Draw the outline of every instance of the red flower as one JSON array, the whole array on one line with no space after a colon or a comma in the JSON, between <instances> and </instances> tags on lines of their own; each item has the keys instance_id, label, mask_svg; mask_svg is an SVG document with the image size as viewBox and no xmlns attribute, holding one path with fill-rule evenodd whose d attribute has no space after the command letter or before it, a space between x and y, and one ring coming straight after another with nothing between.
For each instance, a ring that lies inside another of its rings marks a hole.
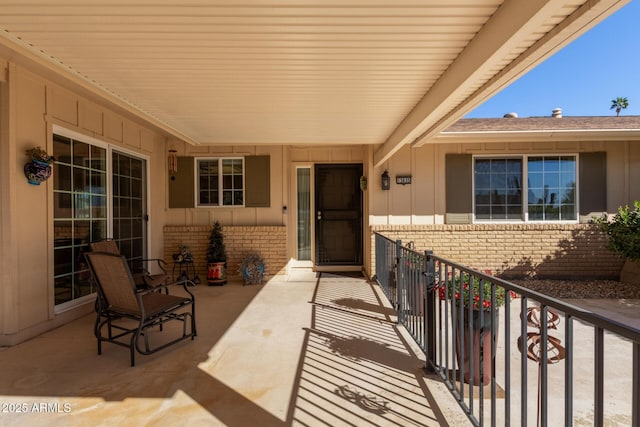
<instances>
[{"instance_id":1,"label":"red flower","mask_svg":"<svg viewBox=\"0 0 640 427\"><path fill-rule=\"evenodd\" d=\"M474 309L488 309L492 307L492 298L495 298L495 307L499 307L503 305L507 299L516 298L517 294L513 291L508 291L503 287L498 284L494 284L489 280L482 279L469 273L462 272L454 275L450 273L445 280L442 280L439 289L439 296L441 300L447 300L449 299L459 301L465 306L470 306ZM483 296L480 296L481 292Z\"/></svg>"}]
</instances>

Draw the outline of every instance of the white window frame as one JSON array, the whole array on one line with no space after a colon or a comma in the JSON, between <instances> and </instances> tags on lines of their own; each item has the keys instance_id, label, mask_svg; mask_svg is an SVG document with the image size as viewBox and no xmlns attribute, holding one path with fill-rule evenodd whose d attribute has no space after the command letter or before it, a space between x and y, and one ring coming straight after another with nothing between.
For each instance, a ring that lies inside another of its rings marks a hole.
<instances>
[{"instance_id":1,"label":"white window frame","mask_svg":"<svg viewBox=\"0 0 640 427\"><path fill-rule=\"evenodd\" d=\"M100 139L53 124L51 131L51 138L55 135L73 139L84 143L102 148L106 150L106 187L105 195L107 199L107 206L106 237L109 238L113 237L113 171L112 160L114 151L144 160L147 166L145 179L146 183L145 192L146 203L144 207L145 212L148 212L151 205L150 171L152 166L150 156L142 154L126 148L106 142ZM51 298L54 314L58 315L82 305L95 300L96 296L96 292L93 293L55 305L55 298ZM145 245L148 249L150 246L150 234L147 229ZM51 287L55 293L55 282ZM52 220L51 222L52 232L54 225Z\"/></svg>"},{"instance_id":2,"label":"white window frame","mask_svg":"<svg viewBox=\"0 0 640 427\"><path fill-rule=\"evenodd\" d=\"M246 175L245 160L244 156L230 157L217 157L212 156L208 157L194 157L194 176L195 206L198 208L244 208L246 200L245 188L246 190ZM223 170L223 160L240 160L242 164L242 204L234 205L236 204L226 205L224 204L223 195L223 179L224 175ZM200 201L200 186L199 163L201 161L212 161L217 160L220 179L218 181L219 204L202 204Z\"/></svg>"},{"instance_id":3,"label":"white window frame","mask_svg":"<svg viewBox=\"0 0 640 427\"><path fill-rule=\"evenodd\" d=\"M524 223L539 224L575 224L579 223L580 214L579 205L579 191L580 187L579 180L579 153L555 153L501 154L496 154L472 155L472 197L473 223L484 224L520 224ZM528 158L531 157L575 157L575 173L576 188L575 193L575 214L576 218L573 220L529 220L528 204L528 183L526 177L528 177ZM492 220L482 219L478 220L476 217L476 188L475 175L476 159L522 159L522 203L521 220Z\"/></svg>"},{"instance_id":4,"label":"white window frame","mask_svg":"<svg viewBox=\"0 0 640 427\"><path fill-rule=\"evenodd\" d=\"M106 166L105 173L106 182L105 195L107 204L106 207L106 229L107 236L111 236L111 230L112 206L111 204L112 194L111 195L112 183L109 144L101 140L61 127L57 125L52 125L52 136L57 135L101 148L105 150L106 159L105 157ZM53 310L56 315L63 313L74 308L95 300L96 296L96 292L76 298L59 304L55 304L55 298L52 298ZM55 278L51 275L53 283L51 288L55 293ZM52 228L55 227L53 219L52 220Z\"/></svg>"}]
</instances>

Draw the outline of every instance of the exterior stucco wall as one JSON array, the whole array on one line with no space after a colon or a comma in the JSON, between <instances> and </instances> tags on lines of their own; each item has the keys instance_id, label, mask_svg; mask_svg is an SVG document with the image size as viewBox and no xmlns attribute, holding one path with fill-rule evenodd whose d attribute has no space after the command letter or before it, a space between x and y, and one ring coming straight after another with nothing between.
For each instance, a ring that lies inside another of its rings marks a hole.
<instances>
[{"instance_id":1,"label":"exterior stucco wall","mask_svg":"<svg viewBox=\"0 0 640 427\"><path fill-rule=\"evenodd\" d=\"M533 275L551 277L563 276L589 278L602 277L617 278L622 262L608 251L603 236L587 224L537 224L533 223L445 225L446 206L445 157L448 153L483 155L534 154L551 154L605 151L607 156L607 212L615 213L619 207L640 199L640 141L617 141L565 141L505 142L429 144L417 149L406 147L373 174L377 182L370 186L370 217L371 231L383 231L386 236L414 242L419 250L429 249L454 261L515 275ZM379 176L385 168L389 171L392 183L389 191L380 190ZM412 175L412 184L402 186L395 183L395 175ZM374 274L375 270L373 253L371 249L369 263L366 268ZM579 187L579 191L589 191L589 189Z\"/></svg>"},{"instance_id":2,"label":"exterior stucco wall","mask_svg":"<svg viewBox=\"0 0 640 427\"><path fill-rule=\"evenodd\" d=\"M190 230L199 227L205 227L208 231L215 221L219 221L222 226L229 229L240 230L244 227L283 227L284 233L277 233L277 238L282 239L285 250L286 262L296 258L297 219L296 206L296 168L312 166L317 163L363 163L366 176L369 146L331 146L317 147L284 145L280 146L217 146L205 147L193 146L177 141L170 141L168 147L176 150L178 156L202 157L207 156L232 156L269 155L271 179L270 186L270 206L261 208L203 207L169 209L167 215L167 230L176 227L189 227ZM164 250L166 255L175 252L178 246L174 245ZM367 191L363 195L365 213L368 208ZM368 254L368 239L364 238L364 254ZM200 265L199 270L204 272L204 267ZM205 238L209 239L207 230Z\"/></svg>"},{"instance_id":3,"label":"exterior stucco wall","mask_svg":"<svg viewBox=\"0 0 640 427\"><path fill-rule=\"evenodd\" d=\"M614 214L620 205L630 204L640 199L640 141L619 141L573 141L507 142L428 144L418 148L404 147L382 167L375 170L372 175L370 190L371 199L369 220L372 225L388 224L392 225L411 224L444 224L446 210L445 201L445 156L450 153L482 155L563 154L578 154L582 152L604 151L607 155L607 211ZM387 191L380 190L380 176L385 168L391 177L391 189ZM395 175L412 175L412 184L402 186L395 183ZM590 190L578 187L580 192Z\"/></svg>"},{"instance_id":4,"label":"exterior stucco wall","mask_svg":"<svg viewBox=\"0 0 640 427\"><path fill-rule=\"evenodd\" d=\"M282 225L285 220L282 209L286 204L286 186L282 181L281 177L286 176L285 164L286 158L284 154L285 150L283 146L234 146L230 145L214 146L192 146L181 141L171 140L168 145L168 149L175 149L178 156L201 157L238 157L259 155L260 156L269 156L270 162L270 206L253 208L245 207L238 208L230 207L208 207L174 208L167 210L167 223L173 225L193 226L210 225L217 220L223 225Z\"/></svg>"},{"instance_id":5,"label":"exterior stucco wall","mask_svg":"<svg viewBox=\"0 0 640 427\"><path fill-rule=\"evenodd\" d=\"M401 240L404 245L413 241L417 251L431 250L437 255L458 263L483 270L488 269L506 278L536 277L541 278L590 279L618 279L623 262L606 248L607 237L599 229L597 225L585 224L470 224L468 225L380 225L371 227L371 238L373 243L375 237L372 232L377 232L393 240ZM374 264L371 270L375 272Z\"/></svg>"},{"instance_id":6,"label":"exterior stucco wall","mask_svg":"<svg viewBox=\"0 0 640 427\"><path fill-rule=\"evenodd\" d=\"M39 146L53 153L52 128L56 125L77 133L98 139L113 146L148 158L149 186L149 245L151 257L162 256L163 240L162 227L165 223L166 209L165 136L136 122L122 113L117 112L20 66L9 62L7 82L2 84L3 128L0 137L3 163L0 169L2 238L1 243L3 273L0 285L0 309L2 320L0 324L0 345L14 344L92 311L93 303L82 304L63 313L54 313L53 256L53 177L39 186L29 185L22 171L27 158L24 153L26 149Z\"/></svg>"}]
</instances>

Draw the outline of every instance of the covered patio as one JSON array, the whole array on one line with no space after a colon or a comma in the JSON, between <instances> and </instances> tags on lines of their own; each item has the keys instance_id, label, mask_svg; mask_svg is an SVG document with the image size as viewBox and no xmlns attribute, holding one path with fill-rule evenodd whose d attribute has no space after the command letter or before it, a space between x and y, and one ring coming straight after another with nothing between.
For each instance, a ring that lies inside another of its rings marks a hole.
<instances>
[{"instance_id":1,"label":"covered patio","mask_svg":"<svg viewBox=\"0 0 640 427\"><path fill-rule=\"evenodd\" d=\"M422 354L405 335L377 288L361 277L293 270L290 266L302 261L331 272L336 265L373 275L372 228L379 227L456 227L471 211L447 204L447 156L604 152L604 142L536 144L440 143L434 139L468 112L629 2L625 0L532 2L493 0L472 2L411 0L397 6L381 1L250 1L240 6L229 0L211 2L67 0L47 2L22 1L4 5L0 36L0 212L0 346L0 411L0 425L9 425L287 425L462 425L466 419L440 382L424 375ZM251 251L264 257L273 279L261 286L196 287L198 337L139 360L130 369L126 349L107 345L98 357L93 332L93 302L82 254L88 243L109 237L132 249L130 258L170 258L178 247L189 244L202 266L209 227L218 220L226 229L231 267ZM23 177L27 150L37 147L56 157L50 180L34 186ZM617 184L637 182L635 167L608 168L607 186L616 191L604 199L610 212L634 193ZM315 207L325 192L344 202L334 209L351 219L337 218L338 228L322 233L331 218ZM635 153L627 140L609 148L611 164L630 165ZM345 168L344 182L322 181L320 172ZM349 260L326 257L347 247ZM381 182L387 171L396 183L383 189ZM347 229L353 239L340 240ZM187 232L198 235L186 242Z\"/></svg>"},{"instance_id":2,"label":"covered patio","mask_svg":"<svg viewBox=\"0 0 640 427\"><path fill-rule=\"evenodd\" d=\"M105 425L224 425L228 426L363 425L427 426L466 423L466 418L440 382L424 374L424 358L396 321L395 314L377 287L359 276L293 271L288 278L278 277L263 285L244 286L238 281L223 287L196 286L198 335L195 341L186 341L149 356L138 356L136 368L129 367L127 349L105 343L101 357L97 355L91 314L23 343L0 351L1 401L0 425L62 425L66 426Z\"/></svg>"}]
</instances>

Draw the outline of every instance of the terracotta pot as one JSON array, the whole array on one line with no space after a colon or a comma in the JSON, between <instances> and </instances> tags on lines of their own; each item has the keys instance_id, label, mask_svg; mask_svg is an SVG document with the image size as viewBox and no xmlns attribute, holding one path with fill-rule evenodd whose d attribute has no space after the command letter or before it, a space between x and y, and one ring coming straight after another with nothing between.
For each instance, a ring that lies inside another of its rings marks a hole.
<instances>
[{"instance_id":1,"label":"terracotta pot","mask_svg":"<svg viewBox=\"0 0 640 427\"><path fill-rule=\"evenodd\" d=\"M635 262L627 259L623 265L620 275L620 282L632 284L640 285L640 262L636 261Z\"/></svg>"},{"instance_id":2,"label":"terracotta pot","mask_svg":"<svg viewBox=\"0 0 640 427\"><path fill-rule=\"evenodd\" d=\"M467 309L465 308L462 324L458 321L457 327L454 331L455 335L456 353L457 362L460 370L464 370L464 381L469 384L473 378L473 385L485 385L489 384L491 380L492 352L492 340L496 343L497 348L498 332L497 324L493 338L491 332L491 311L484 311L482 326L480 323L480 311L474 309L471 324L467 324ZM464 328L462 335L464 342L464 356L462 359L461 354L463 347L460 341L461 334L458 328ZM481 344L482 343L483 360L482 363L483 368L482 379L480 376L480 366ZM473 354L473 369L470 365L471 354ZM469 348L471 336L473 344L471 350ZM496 321L499 318L496 312Z\"/></svg>"}]
</instances>

